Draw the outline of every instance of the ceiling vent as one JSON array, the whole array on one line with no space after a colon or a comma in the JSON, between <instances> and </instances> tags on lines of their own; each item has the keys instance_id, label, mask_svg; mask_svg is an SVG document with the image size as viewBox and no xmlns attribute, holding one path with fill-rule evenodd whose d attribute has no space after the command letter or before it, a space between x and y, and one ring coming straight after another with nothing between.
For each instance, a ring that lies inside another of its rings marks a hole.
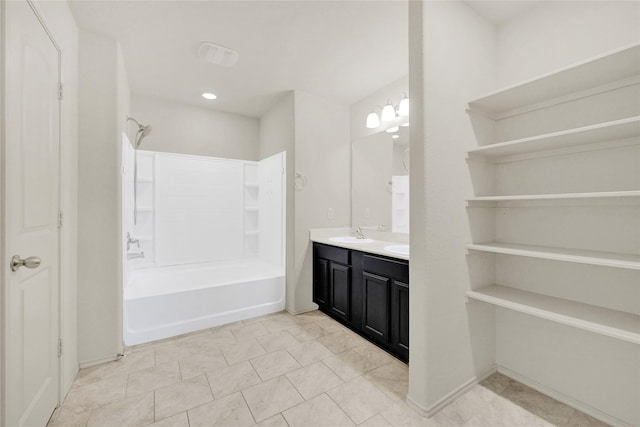
<instances>
[{"instance_id":1,"label":"ceiling vent","mask_svg":"<svg viewBox=\"0 0 640 427\"><path fill-rule=\"evenodd\" d=\"M232 67L237 61L239 56L237 51L209 42L202 42L198 48L198 57L204 61L225 67Z\"/></svg>"}]
</instances>

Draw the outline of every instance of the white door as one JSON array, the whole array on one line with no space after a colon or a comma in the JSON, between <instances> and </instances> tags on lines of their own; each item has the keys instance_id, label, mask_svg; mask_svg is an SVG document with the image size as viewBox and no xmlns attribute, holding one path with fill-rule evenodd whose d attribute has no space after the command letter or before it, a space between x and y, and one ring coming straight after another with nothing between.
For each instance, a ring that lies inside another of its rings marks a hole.
<instances>
[{"instance_id":1,"label":"white door","mask_svg":"<svg viewBox=\"0 0 640 427\"><path fill-rule=\"evenodd\" d=\"M4 1L6 33L5 44L5 140L3 185L5 194L4 217L5 241L3 267L4 284L3 319L4 351L3 358L4 382L2 391L4 414L3 426L44 426L58 403L59 397L59 368L58 353L59 321L59 231L57 225L59 206L59 112L60 102L58 98L59 74L59 50L43 27L30 4L25 1ZM23 259L34 257L41 259L39 266L36 258L27 259L26 266L15 266L12 270L10 259L16 255Z\"/></svg>"}]
</instances>

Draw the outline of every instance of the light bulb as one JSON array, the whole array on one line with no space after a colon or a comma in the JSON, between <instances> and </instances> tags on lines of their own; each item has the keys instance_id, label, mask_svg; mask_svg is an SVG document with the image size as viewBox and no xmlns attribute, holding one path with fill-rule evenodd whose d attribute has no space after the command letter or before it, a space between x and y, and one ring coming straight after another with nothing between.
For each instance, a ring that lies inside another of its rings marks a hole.
<instances>
[{"instance_id":1,"label":"light bulb","mask_svg":"<svg viewBox=\"0 0 640 427\"><path fill-rule=\"evenodd\" d=\"M389 133L393 133L398 131L399 129L399 127L397 126L396 126L386 129L386 132Z\"/></svg>"},{"instance_id":2,"label":"light bulb","mask_svg":"<svg viewBox=\"0 0 640 427\"><path fill-rule=\"evenodd\" d=\"M398 134L394 134L393 136L392 134L392 139L398 139L400 136Z\"/></svg>"},{"instance_id":3,"label":"light bulb","mask_svg":"<svg viewBox=\"0 0 640 427\"><path fill-rule=\"evenodd\" d=\"M409 99L405 93L405 96L402 98L398 107L398 115L404 117L409 116Z\"/></svg>"},{"instance_id":4,"label":"light bulb","mask_svg":"<svg viewBox=\"0 0 640 427\"><path fill-rule=\"evenodd\" d=\"M366 127L370 129L372 129L376 128L381 125L380 124L380 120L378 116L375 112L371 111L367 116L366 121Z\"/></svg>"},{"instance_id":5,"label":"light bulb","mask_svg":"<svg viewBox=\"0 0 640 427\"><path fill-rule=\"evenodd\" d=\"M202 97L208 100L214 100L218 97L215 94L211 93L204 93L203 92Z\"/></svg>"},{"instance_id":6,"label":"light bulb","mask_svg":"<svg viewBox=\"0 0 640 427\"><path fill-rule=\"evenodd\" d=\"M388 103L383 107L381 115L381 120L385 122L387 122L395 120L396 116L395 110L392 104L391 104L389 100Z\"/></svg>"}]
</instances>

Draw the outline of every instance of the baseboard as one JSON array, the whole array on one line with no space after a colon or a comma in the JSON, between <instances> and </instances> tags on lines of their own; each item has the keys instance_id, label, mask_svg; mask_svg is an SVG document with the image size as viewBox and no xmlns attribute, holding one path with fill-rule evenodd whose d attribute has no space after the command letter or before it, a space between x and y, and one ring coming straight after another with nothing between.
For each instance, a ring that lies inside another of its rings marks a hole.
<instances>
[{"instance_id":1,"label":"baseboard","mask_svg":"<svg viewBox=\"0 0 640 427\"><path fill-rule=\"evenodd\" d=\"M80 362L79 367L81 369L83 369L110 362L117 360L120 356L116 354L115 355L100 359L92 360L93 361Z\"/></svg>"},{"instance_id":2,"label":"baseboard","mask_svg":"<svg viewBox=\"0 0 640 427\"><path fill-rule=\"evenodd\" d=\"M583 402L574 399L564 394L537 382L527 377L502 366L497 366L497 371L502 374L510 378L534 389L550 397L589 415L603 422L616 427L633 427L633 426L617 418L603 412Z\"/></svg>"},{"instance_id":3,"label":"baseboard","mask_svg":"<svg viewBox=\"0 0 640 427\"><path fill-rule=\"evenodd\" d=\"M433 416L456 399L484 380L488 377L496 372L497 366L493 366L482 374L474 377L469 380L443 397L434 404L428 407L425 407L419 404L408 395L406 398L406 403L421 415L429 418Z\"/></svg>"},{"instance_id":4,"label":"baseboard","mask_svg":"<svg viewBox=\"0 0 640 427\"><path fill-rule=\"evenodd\" d=\"M287 308L285 311L292 315L297 315L302 314L313 311L318 310L318 306L314 304L315 307L311 307L302 309L303 310L298 310L294 311Z\"/></svg>"}]
</instances>

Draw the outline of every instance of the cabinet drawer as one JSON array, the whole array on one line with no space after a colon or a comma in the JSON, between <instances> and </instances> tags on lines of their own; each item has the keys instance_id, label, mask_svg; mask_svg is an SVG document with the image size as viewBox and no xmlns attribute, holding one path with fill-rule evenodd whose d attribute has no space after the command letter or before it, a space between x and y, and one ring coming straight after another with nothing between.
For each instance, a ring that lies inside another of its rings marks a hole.
<instances>
[{"instance_id":1,"label":"cabinet drawer","mask_svg":"<svg viewBox=\"0 0 640 427\"><path fill-rule=\"evenodd\" d=\"M373 273L397 280L405 283L409 283L409 269L408 262L399 260L397 261L370 255L363 255L363 269L364 271Z\"/></svg>"},{"instance_id":2,"label":"cabinet drawer","mask_svg":"<svg viewBox=\"0 0 640 427\"><path fill-rule=\"evenodd\" d=\"M350 265L351 263L350 254L350 250L331 246L314 243L314 256L341 263L341 264Z\"/></svg>"}]
</instances>

